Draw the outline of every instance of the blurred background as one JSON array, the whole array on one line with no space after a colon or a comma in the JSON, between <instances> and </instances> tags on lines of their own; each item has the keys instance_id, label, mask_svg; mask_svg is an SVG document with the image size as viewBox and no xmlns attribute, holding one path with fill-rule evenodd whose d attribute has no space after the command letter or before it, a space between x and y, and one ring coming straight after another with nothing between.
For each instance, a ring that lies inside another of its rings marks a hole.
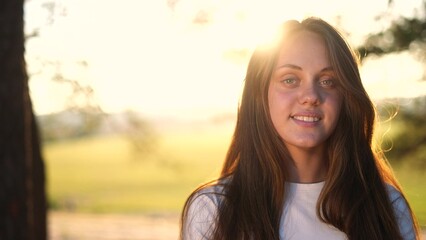
<instances>
[{"instance_id":1,"label":"blurred background","mask_svg":"<svg viewBox=\"0 0 426 240\"><path fill-rule=\"evenodd\" d=\"M368 92L377 105L380 115L378 139L386 150L386 154L409 199L422 227L426 227L426 72L426 1L418 0L343 1L337 0L307 1L249 0L26 0L24 6L26 60L31 98L42 140L42 152L47 176L48 224L50 239L177 239L179 215L186 198L195 187L218 176L232 133L247 63L254 46L265 39L278 24L289 19L301 20L309 16L318 16L340 28L359 52L362 59L361 71L363 80Z\"/></svg>"}]
</instances>

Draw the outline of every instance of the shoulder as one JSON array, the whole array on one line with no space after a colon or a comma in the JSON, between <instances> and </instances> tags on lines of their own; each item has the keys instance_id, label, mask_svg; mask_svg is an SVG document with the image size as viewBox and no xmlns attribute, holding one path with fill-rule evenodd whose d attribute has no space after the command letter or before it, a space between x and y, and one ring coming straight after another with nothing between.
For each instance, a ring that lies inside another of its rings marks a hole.
<instances>
[{"instance_id":1,"label":"shoulder","mask_svg":"<svg viewBox=\"0 0 426 240\"><path fill-rule=\"evenodd\" d=\"M195 201L200 201L207 200L212 202L216 205L218 205L224 193L224 185L221 183L217 183L203 188L199 190L193 195L192 200Z\"/></svg>"},{"instance_id":2,"label":"shoulder","mask_svg":"<svg viewBox=\"0 0 426 240\"><path fill-rule=\"evenodd\" d=\"M217 182L198 188L200 189L195 190L188 200L188 205L191 206L213 205L217 207L220 203L222 200L224 193L225 186L227 182L226 180L222 180Z\"/></svg>"},{"instance_id":3,"label":"shoulder","mask_svg":"<svg viewBox=\"0 0 426 240\"><path fill-rule=\"evenodd\" d=\"M411 211L405 198L396 188L389 184L386 184L386 186L390 201L394 210L395 216L398 223L401 234L404 239L415 239L415 233L413 220L411 215Z\"/></svg>"},{"instance_id":4,"label":"shoulder","mask_svg":"<svg viewBox=\"0 0 426 240\"><path fill-rule=\"evenodd\" d=\"M223 186L219 185L212 185L198 190L192 195L188 201L188 215L195 212L199 213L202 212L209 213L213 214L217 209L222 201L223 191Z\"/></svg>"},{"instance_id":5,"label":"shoulder","mask_svg":"<svg viewBox=\"0 0 426 240\"><path fill-rule=\"evenodd\" d=\"M393 207L397 214L398 216L398 213L404 213L408 211L409 213L409 208L405 198L403 196L400 191L399 191L393 186L389 184L386 184L386 189L388 193L389 198Z\"/></svg>"},{"instance_id":6,"label":"shoulder","mask_svg":"<svg viewBox=\"0 0 426 240\"><path fill-rule=\"evenodd\" d=\"M216 184L200 189L193 194L188 201L186 217L183 223L183 239L208 239L215 226L215 223L218 210L219 207L223 198L223 186Z\"/></svg>"}]
</instances>

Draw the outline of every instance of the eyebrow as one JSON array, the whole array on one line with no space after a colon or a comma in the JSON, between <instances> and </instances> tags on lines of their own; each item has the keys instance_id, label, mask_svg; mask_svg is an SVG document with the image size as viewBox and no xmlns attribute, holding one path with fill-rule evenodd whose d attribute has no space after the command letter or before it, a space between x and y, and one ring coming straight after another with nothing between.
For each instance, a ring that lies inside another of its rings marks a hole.
<instances>
[{"instance_id":1,"label":"eyebrow","mask_svg":"<svg viewBox=\"0 0 426 240\"><path fill-rule=\"evenodd\" d=\"M297 70L303 70L303 68L299 66L292 64L285 64L283 65L278 67L278 69L283 68L289 68ZM324 68L319 72L325 72L332 71L334 70L332 66L329 66Z\"/></svg>"}]
</instances>

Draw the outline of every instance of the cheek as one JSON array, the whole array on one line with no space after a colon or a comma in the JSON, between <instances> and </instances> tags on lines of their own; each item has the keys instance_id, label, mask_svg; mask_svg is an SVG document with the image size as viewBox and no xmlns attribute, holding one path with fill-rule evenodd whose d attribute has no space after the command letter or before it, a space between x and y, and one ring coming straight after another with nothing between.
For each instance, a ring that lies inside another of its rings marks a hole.
<instances>
[{"instance_id":1,"label":"cheek","mask_svg":"<svg viewBox=\"0 0 426 240\"><path fill-rule=\"evenodd\" d=\"M291 102L291 96L288 94L282 93L278 91L272 90L270 90L269 93L268 98L268 102L269 110L272 120L277 119L282 119L289 115L289 111Z\"/></svg>"},{"instance_id":2,"label":"cheek","mask_svg":"<svg viewBox=\"0 0 426 240\"><path fill-rule=\"evenodd\" d=\"M282 106L278 97L278 95L275 91L270 89L268 93L268 103L270 118L272 122L274 128L277 129L277 124L279 124L281 116L280 116L282 111L282 109L281 111Z\"/></svg>"}]
</instances>

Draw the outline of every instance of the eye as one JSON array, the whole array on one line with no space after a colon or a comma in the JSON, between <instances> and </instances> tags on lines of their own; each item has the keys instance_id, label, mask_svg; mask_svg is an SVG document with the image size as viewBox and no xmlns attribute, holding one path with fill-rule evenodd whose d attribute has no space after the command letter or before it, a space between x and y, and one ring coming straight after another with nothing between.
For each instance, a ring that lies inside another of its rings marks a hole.
<instances>
[{"instance_id":1,"label":"eye","mask_svg":"<svg viewBox=\"0 0 426 240\"><path fill-rule=\"evenodd\" d=\"M320 85L324 87L334 87L335 85L335 80L331 78L327 78L325 79L321 79L319 82Z\"/></svg>"},{"instance_id":2,"label":"eye","mask_svg":"<svg viewBox=\"0 0 426 240\"><path fill-rule=\"evenodd\" d=\"M293 85L297 84L298 80L295 76L287 76L285 77L280 81L284 84L287 85Z\"/></svg>"}]
</instances>

